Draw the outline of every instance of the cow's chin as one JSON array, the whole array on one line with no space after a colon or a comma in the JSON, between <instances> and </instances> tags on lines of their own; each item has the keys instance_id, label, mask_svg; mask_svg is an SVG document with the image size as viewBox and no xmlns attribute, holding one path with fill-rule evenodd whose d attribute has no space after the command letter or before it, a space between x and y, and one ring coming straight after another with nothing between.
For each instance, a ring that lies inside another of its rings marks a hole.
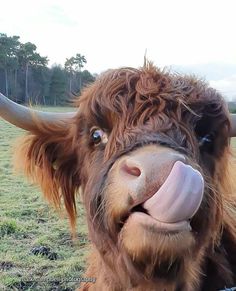
<instances>
[{"instance_id":1,"label":"cow's chin","mask_svg":"<svg viewBox=\"0 0 236 291\"><path fill-rule=\"evenodd\" d=\"M140 212L134 212L129 217L121 230L119 238L121 246L125 254L126 260L130 260L129 264L132 264L136 270L149 279L176 279L176 277L180 275L185 259L190 256L191 251L194 247L195 241L189 222L185 221L169 224L159 222L147 214Z\"/></svg>"}]
</instances>

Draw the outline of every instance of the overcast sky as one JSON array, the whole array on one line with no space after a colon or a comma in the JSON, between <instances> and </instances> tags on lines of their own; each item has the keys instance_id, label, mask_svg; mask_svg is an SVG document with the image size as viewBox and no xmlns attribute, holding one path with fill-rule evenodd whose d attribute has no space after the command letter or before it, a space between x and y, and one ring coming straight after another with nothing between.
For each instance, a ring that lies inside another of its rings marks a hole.
<instances>
[{"instance_id":1,"label":"overcast sky","mask_svg":"<svg viewBox=\"0 0 236 291\"><path fill-rule=\"evenodd\" d=\"M109 68L114 68L122 66L132 66L137 67L142 65L145 49L149 59L159 66L174 66L174 68L181 68L185 71L195 72L206 77L216 87L231 98L236 94L236 10L236 0L228 0L123 0L116 1L110 0L43 0L37 1L27 0L1 1L0 26L0 32L20 36L23 43L29 41L36 44L38 52L43 56L48 56L51 65L55 63L64 65L65 59L79 53L84 54L88 62L85 68L94 73L99 73Z\"/></svg>"}]
</instances>

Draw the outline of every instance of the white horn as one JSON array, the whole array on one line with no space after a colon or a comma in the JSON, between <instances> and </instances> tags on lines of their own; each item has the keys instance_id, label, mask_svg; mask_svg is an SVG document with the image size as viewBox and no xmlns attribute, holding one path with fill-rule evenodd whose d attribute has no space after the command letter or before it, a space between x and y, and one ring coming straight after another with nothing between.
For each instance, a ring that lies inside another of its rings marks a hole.
<instances>
[{"instance_id":1,"label":"white horn","mask_svg":"<svg viewBox=\"0 0 236 291\"><path fill-rule=\"evenodd\" d=\"M37 130L37 126L34 120L39 120L49 124L51 123L55 123L71 118L75 116L76 112L59 113L51 112L44 112L25 107L14 102L9 99L0 93L0 116L7 121L12 124L28 131L32 131Z\"/></svg>"}]
</instances>

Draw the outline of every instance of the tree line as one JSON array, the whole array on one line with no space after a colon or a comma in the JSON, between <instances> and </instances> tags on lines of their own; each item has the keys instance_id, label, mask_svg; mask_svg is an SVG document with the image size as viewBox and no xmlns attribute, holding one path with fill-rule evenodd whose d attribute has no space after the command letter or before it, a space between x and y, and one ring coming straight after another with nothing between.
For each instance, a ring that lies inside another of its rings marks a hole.
<instances>
[{"instance_id":1,"label":"tree line","mask_svg":"<svg viewBox=\"0 0 236 291\"><path fill-rule=\"evenodd\" d=\"M60 65L54 65L50 68L48 64L49 59L45 56L41 56L37 51L36 45L30 42L22 43L19 36L8 36L4 33L0 33L0 92L1 92L14 101L25 104L62 105L66 104L76 95L80 94L81 89L87 84L94 81L95 77L87 70L83 70L84 66L87 62L86 57L78 53L74 56L66 59L63 67Z\"/></svg>"}]
</instances>

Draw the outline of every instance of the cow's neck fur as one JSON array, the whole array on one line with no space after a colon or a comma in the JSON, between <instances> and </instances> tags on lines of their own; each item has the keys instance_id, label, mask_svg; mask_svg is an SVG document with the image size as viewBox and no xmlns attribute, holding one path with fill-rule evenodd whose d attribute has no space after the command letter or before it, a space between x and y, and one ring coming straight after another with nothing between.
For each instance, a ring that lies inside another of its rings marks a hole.
<instances>
[{"instance_id":1,"label":"cow's neck fur","mask_svg":"<svg viewBox=\"0 0 236 291\"><path fill-rule=\"evenodd\" d=\"M114 274L107 266L96 249L93 249L89 262L91 262L84 277L96 277L96 283L88 283L82 284L82 290L97 291L123 291L127 290L132 291L152 291L157 290L164 291L209 291L224 290L225 286L229 288L235 286L236 282L236 247L232 244L228 234L224 231L222 238L222 243L217 249L213 250L206 249L200 253L198 257L193 260L186 261L181 276L178 277L184 280L179 279L174 282L165 282L160 280L156 282L140 281L138 285L132 285L126 272L125 285L125 286L121 284L119 277L120 274Z\"/></svg>"}]
</instances>

